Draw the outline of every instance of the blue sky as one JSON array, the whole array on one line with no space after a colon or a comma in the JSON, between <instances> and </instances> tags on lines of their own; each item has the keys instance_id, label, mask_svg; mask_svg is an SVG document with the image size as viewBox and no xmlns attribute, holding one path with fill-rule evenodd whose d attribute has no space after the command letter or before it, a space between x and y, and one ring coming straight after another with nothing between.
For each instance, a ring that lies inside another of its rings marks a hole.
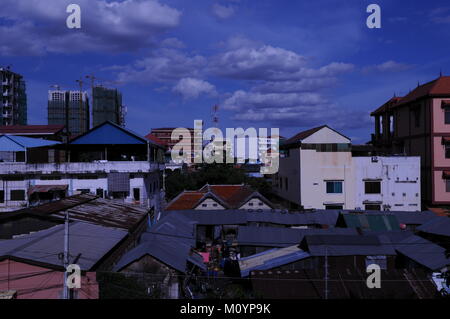
<instances>
[{"instance_id":1,"label":"blue sky","mask_svg":"<svg viewBox=\"0 0 450 319\"><path fill-rule=\"evenodd\" d=\"M29 116L29 124L46 124L47 91L53 83L68 89L77 89L75 80L93 73L103 85L119 87L127 109L127 127L145 135L153 127L192 127L194 119L203 119L207 127L211 126L211 109L214 104L220 105L220 127L279 127L282 135L289 137L301 130L324 124L334 127L353 139L355 144L369 141L373 126L369 113L395 94L404 95L416 86L436 78L441 70L446 75L450 74L450 2L443 0L424 1L390 0L317 0L313 1L235 0L135 0L117 1L95 0L3 0L0 15L0 65L11 65L13 70L24 75L27 85ZM82 10L81 29L68 29L65 22L67 17L66 8L69 3L79 4ZM372 2L381 6L382 29L368 29L366 8Z\"/></svg>"}]
</instances>

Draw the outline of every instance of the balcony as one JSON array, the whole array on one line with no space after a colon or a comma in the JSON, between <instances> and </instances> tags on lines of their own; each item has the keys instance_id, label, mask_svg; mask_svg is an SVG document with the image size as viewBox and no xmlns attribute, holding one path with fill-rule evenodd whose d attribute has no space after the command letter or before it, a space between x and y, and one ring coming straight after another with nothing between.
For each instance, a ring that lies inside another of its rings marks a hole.
<instances>
[{"instance_id":1,"label":"balcony","mask_svg":"<svg viewBox=\"0 0 450 319\"><path fill-rule=\"evenodd\" d=\"M0 163L0 174L4 175L7 174L83 174L110 173L114 172L125 173L146 173L164 169L164 164L153 163L142 161L108 162L103 161L98 162L74 163L55 163L33 164L28 164L19 162L9 163Z\"/></svg>"}]
</instances>

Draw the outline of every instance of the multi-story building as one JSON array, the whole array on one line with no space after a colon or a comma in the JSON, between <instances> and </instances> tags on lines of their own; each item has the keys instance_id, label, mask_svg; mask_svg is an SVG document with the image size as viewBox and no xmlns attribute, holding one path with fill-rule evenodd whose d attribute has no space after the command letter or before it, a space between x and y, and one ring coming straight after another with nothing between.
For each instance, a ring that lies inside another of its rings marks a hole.
<instances>
[{"instance_id":1,"label":"multi-story building","mask_svg":"<svg viewBox=\"0 0 450 319\"><path fill-rule=\"evenodd\" d=\"M0 88L1 99L0 110L0 126L23 125L27 125L27 100L25 83L22 76L13 72L8 68L0 68L0 81L1 79Z\"/></svg>"},{"instance_id":2,"label":"multi-story building","mask_svg":"<svg viewBox=\"0 0 450 319\"><path fill-rule=\"evenodd\" d=\"M59 90L49 90L48 95L48 125L64 125L66 128L66 134L71 137L75 137L88 131L90 127L89 102L87 92L77 91L65 91L57 89Z\"/></svg>"},{"instance_id":3,"label":"multi-story building","mask_svg":"<svg viewBox=\"0 0 450 319\"><path fill-rule=\"evenodd\" d=\"M125 126L125 108L122 104L122 94L116 89L109 89L101 86L97 86L92 88L92 122L94 127L103 123L107 121L117 124L121 126Z\"/></svg>"},{"instance_id":4,"label":"multi-story building","mask_svg":"<svg viewBox=\"0 0 450 319\"><path fill-rule=\"evenodd\" d=\"M372 136L372 143L379 153L392 154L405 154L409 156L421 156L421 166L422 196L425 204L432 205L450 205L450 76L441 76L435 80L419 86L404 97L394 97L371 114L375 119L375 132Z\"/></svg>"},{"instance_id":5,"label":"multi-story building","mask_svg":"<svg viewBox=\"0 0 450 319\"><path fill-rule=\"evenodd\" d=\"M305 209L343 209L416 211L421 209L419 157L353 157L351 147L351 140L340 133L327 126L321 126L300 133L286 141L281 147L281 154L278 174L273 175L272 179L273 191L280 197L284 199L295 208L299 207Z\"/></svg>"},{"instance_id":6,"label":"multi-story building","mask_svg":"<svg viewBox=\"0 0 450 319\"><path fill-rule=\"evenodd\" d=\"M105 123L74 139L67 144L42 140L40 144L38 139L21 138L30 142L29 147L18 149L11 147L11 152L21 152L22 156L4 156L5 160L0 163L0 211L9 211L24 207L38 204L67 196L86 193L127 202L133 202L142 206L158 210L164 197L162 190L163 151L160 146L121 127L109 122Z\"/></svg>"}]
</instances>

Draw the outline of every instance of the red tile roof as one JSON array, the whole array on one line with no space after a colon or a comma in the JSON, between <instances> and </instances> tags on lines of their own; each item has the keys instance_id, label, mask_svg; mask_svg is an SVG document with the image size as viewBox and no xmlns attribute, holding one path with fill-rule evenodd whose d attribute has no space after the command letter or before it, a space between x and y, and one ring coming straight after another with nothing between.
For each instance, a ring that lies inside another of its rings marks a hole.
<instances>
[{"instance_id":1,"label":"red tile roof","mask_svg":"<svg viewBox=\"0 0 450 319\"><path fill-rule=\"evenodd\" d=\"M400 102L403 99L400 97L394 97L392 98L380 107L378 109L371 113L371 116L379 115L388 111Z\"/></svg>"},{"instance_id":2,"label":"red tile roof","mask_svg":"<svg viewBox=\"0 0 450 319\"><path fill-rule=\"evenodd\" d=\"M153 142L162 146L166 146L167 144L167 142L162 140L163 139L160 139L154 135L150 133L151 134L146 135L145 138Z\"/></svg>"},{"instance_id":3,"label":"red tile roof","mask_svg":"<svg viewBox=\"0 0 450 319\"><path fill-rule=\"evenodd\" d=\"M60 132L65 127L62 125L15 125L11 126L4 126L0 127L0 134L54 134Z\"/></svg>"},{"instance_id":4,"label":"red tile roof","mask_svg":"<svg viewBox=\"0 0 450 319\"><path fill-rule=\"evenodd\" d=\"M166 210L186 210L193 209L195 208L197 203L205 196L205 193L196 191L185 191L178 196L171 202L170 202L166 208Z\"/></svg>"},{"instance_id":5,"label":"red tile roof","mask_svg":"<svg viewBox=\"0 0 450 319\"><path fill-rule=\"evenodd\" d=\"M412 91L402 99L398 105L405 104L416 100L423 97L430 96L450 96L450 76L442 76L432 81L417 87L417 88Z\"/></svg>"},{"instance_id":6,"label":"red tile roof","mask_svg":"<svg viewBox=\"0 0 450 319\"><path fill-rule=\"evenodd\" d=\"M204 198L211 196L216 199L219 203L224 205L230 209L237 209L242 206L249 197L255 192L251 187L244 185L206 185L197 191L185 191L169 203L166 210L185 210L194 209L202 200ZM263 197L256 192L259 196L263 199Z\"/></svg>"}]
</instances>

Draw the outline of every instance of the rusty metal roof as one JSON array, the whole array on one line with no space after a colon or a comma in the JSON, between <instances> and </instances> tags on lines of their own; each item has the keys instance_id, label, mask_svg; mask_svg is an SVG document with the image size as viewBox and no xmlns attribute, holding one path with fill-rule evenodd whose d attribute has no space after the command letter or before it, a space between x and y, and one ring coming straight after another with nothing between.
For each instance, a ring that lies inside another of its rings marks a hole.
<instances>
[{"instance_id":1,"label":"rusty metal roof","mask_svg":"<svg viewBox=\"0 0 450 319\"><path fill-rule=\"evenodd\" d=\"M5 213L0 216L0 219L15 218L19 218L22 216L31 216L51 218L64 219L66 210L68 210L71 221L72 220L84 221L103 226L125 229L131 231L135 229L147 215L147 209L134 205L100 198L96 196L87 194L83 194L66 198L59 201L48 203L40 206L23 209L9 213Z\"/></svg>"}]
</instances>

